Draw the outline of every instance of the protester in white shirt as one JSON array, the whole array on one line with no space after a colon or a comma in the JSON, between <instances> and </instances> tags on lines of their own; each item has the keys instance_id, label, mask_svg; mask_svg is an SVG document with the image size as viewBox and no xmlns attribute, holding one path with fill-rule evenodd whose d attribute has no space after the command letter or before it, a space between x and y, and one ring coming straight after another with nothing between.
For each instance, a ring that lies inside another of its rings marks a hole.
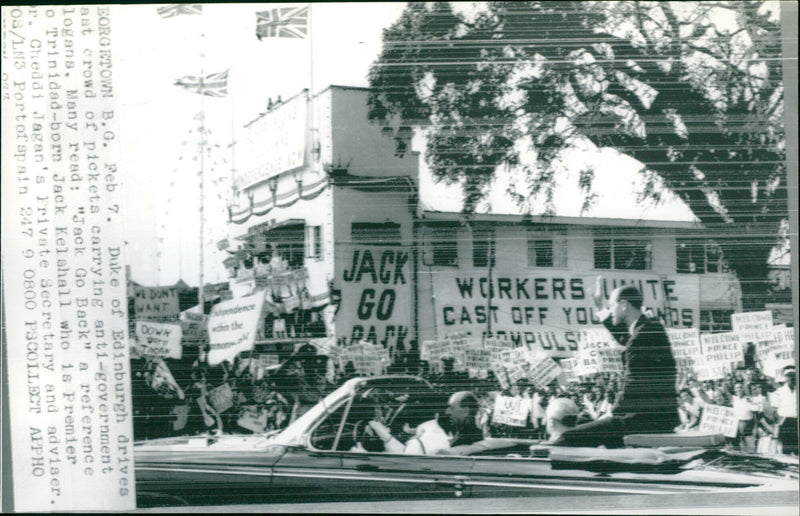
<instances>
[{"instance_id":1,"label":"protester in white shirt","mask_svg":"<svg viewBox=\"0 0 800 516\"><path fill-rule=\"evenodd\" d=\"M731 398L731 402L735 416L738 420L738 426L737 439L740 449L751 452L755 452L755 446L756 446L754 434L755 424L756 423L752 409L751 400L746 397L744 384L738 381L734 386L734 393Z\"/></svg>"},{"instance_id":2,"label":"protester in white shirt","mask_svg":"<svg viewBox=\"0 0 800 516\"><path fill-rule=\"evenodd\" d=\"M792 366L788 366L783 370L781 381L782 385L776 392L776 409L780 427L778 437L783 447L783 452L787 454L798 454L798 401L796 389L796 383L795 368Z\"/></svg>"},{"instance_id":3,"label":"protester in white shirt","mask_svg":"<svg viewBox=\"0 0 800 516\"><path fill-rule=\"evenodd\" d=\"M684 432L696 429L699 425L702 414L703 407L703 403L693 395L690 389L684 387L680 394L681 403L678 408L679 416L681 421L681 425L675 428L675 432Z\"/></svg>"}]
</instances>

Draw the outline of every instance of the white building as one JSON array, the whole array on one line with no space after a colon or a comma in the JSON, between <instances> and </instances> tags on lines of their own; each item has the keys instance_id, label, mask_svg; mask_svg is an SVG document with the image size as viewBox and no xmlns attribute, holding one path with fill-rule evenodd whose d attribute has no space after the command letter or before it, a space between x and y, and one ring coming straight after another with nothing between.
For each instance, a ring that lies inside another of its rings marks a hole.
<instances>
[{"instance_id":1,"label":"white building","mask_svg":"<svg viewBox=\"0 0 800 516\"><path fill-rule=\"evenodd\" d=\"M277 105L247 125L236 149L235 195L230 212L230 284L234 297L265 288L269 297L263 337L266 343L296 343L328 334L344 345L364 338L391 348L409 349L412 343L460 332L508 334L519 343L563 354L574 348L575 332L593 323L591 296L596 275L603 275L611 286L620 281L633 281L643 289L646 305L672 326L716 330L729 324L729 314L741 306L738 282L721 268L720 255L698 223L690 221L480 214L465 222L458 212L440 212L422 208L435 203L420 202L420 155L415 152L396 153L396 138L410 143L410 133L397 134L367 121L367 89L331 86L310 99L306 91Z\"/></svg>"}]
</instances>

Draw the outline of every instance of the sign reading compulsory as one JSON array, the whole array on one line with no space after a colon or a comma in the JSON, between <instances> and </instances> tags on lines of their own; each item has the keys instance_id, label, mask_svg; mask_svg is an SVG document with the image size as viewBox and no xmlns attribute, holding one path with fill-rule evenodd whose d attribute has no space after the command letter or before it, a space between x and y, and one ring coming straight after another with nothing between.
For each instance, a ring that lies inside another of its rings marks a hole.
<instances>
[{"instance_id":1,"label":"sign reading compulsory","mask_svg":"<svg viewBox=\"0 0 800 516\"><path fill-rule=\"evenodd\" d=\"M264 298L263 293L259 293L238 299L223 301L213 307L208 319L209 345L208 364L214 366L226 361L232 362L238 353L252 349L254 344L257 326L262 312Z\"/></svg>"},{"instance_id":2,"label":"sign reading compulsory","mask_svg":"<svg viewBox=\"0 0 800 516\"><path fill-rule=\"evenodd\" d=\"M493 334L508 337L516 347L524 346L535 351L543 351L553 357L567 357L577 351L581 330L599 326L602 322L597 318L591 296L596 278L593 274L538 270L527 273L516 270L495 269L490 286L485 269L470 270L436 270L432 277L435 296L436 326L440 336L457 331L469 331L474 338L485 334L490 319ZM646 307L653 308L656 316L663 317L670 327L693 327L699 324L699 279L694 275L663 276L648 272L632 273L616 271L605 280L606 294L621 284L633 284L643 292ZM487 302L491 293L491 303Z\"/></svg>"}]
</instances>

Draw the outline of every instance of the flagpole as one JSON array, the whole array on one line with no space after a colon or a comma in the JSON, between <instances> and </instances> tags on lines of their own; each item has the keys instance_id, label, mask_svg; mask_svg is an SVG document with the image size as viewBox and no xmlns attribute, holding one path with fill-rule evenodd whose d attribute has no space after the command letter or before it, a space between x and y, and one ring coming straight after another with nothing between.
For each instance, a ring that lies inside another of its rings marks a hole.
<instances>
[{"instance_id":1,"label":"flagpole","mask_svg":"<svg viewBox=\"0 0 800 516\"><path fill-rule=\"evenodd\" d=\"M202 86L205 77L204 72L204 32L201 36L201 71L200 75L201 93L201 115L200 138L200 179L199 183L200 197L200 207L199 211L200 217L200 223L199 246L200 250L199 271L198 305L201 314L205 313L204 308L204 276L203 272L204 266L204 246L203 242L204 228L204 167L205 141L205 122L204 99L205 95Z\"/></svg>"},{"instance_id":2,"label":"flagpole","mask_svg":"<svg viewBox=\"0 0 800 516\"><path fill-rule=\"evenodd\" d=\"M311 110L311 125L309 133L309 149L306 151L309 158L309 168L313 171L316 167L316 157L313 151L319 138L319 129L317 126L317 118L316 114L317 100L314 96L314 63L313 40L313 3L308 3L308 21L307 34L309 54L309 106Z\"/></svg>"},{"instance_id":3,"label":"flagpole","mask_svg":"<svg viewBox=\"0 0 800 516\"><path fill-rule=\"evenodd\" d=\"M313 60L313 20L312 22L313 3L308 3L308 36L309 58L309 93L311 97L313 97L314 89L314 76L313 69L314 71Z\"/></svg>"}]
</instances>

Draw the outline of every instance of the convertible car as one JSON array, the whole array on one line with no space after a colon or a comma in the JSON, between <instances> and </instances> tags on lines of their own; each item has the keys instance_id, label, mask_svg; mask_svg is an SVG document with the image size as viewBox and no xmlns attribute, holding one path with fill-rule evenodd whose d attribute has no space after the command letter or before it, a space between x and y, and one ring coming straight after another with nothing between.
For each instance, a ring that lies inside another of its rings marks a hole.
<instances>
[{"instance_id":1,"label":"convertible car","mask_svg":"<svg viewBox=\"0 0 800 516\"><path fill-rule=\"evenodd\" d=\"M462 451L463 455L401 455L372 450L367 422L376 418L395 431L405 411L416 403L444 405L448 393L439 393L426 381L418 377L388 376L350 379L283 430L263 435L209 435L151 440L135 444L137 494L139 506L389 500L524 496L691 493L731 490L798 490L798 463L796 457L747 455L721 449L722 440L712 435L664 436L661 442L654 436L630 436L625 449L563 448L520 439L487 439Z\"/></svg>"}]
</instances>

